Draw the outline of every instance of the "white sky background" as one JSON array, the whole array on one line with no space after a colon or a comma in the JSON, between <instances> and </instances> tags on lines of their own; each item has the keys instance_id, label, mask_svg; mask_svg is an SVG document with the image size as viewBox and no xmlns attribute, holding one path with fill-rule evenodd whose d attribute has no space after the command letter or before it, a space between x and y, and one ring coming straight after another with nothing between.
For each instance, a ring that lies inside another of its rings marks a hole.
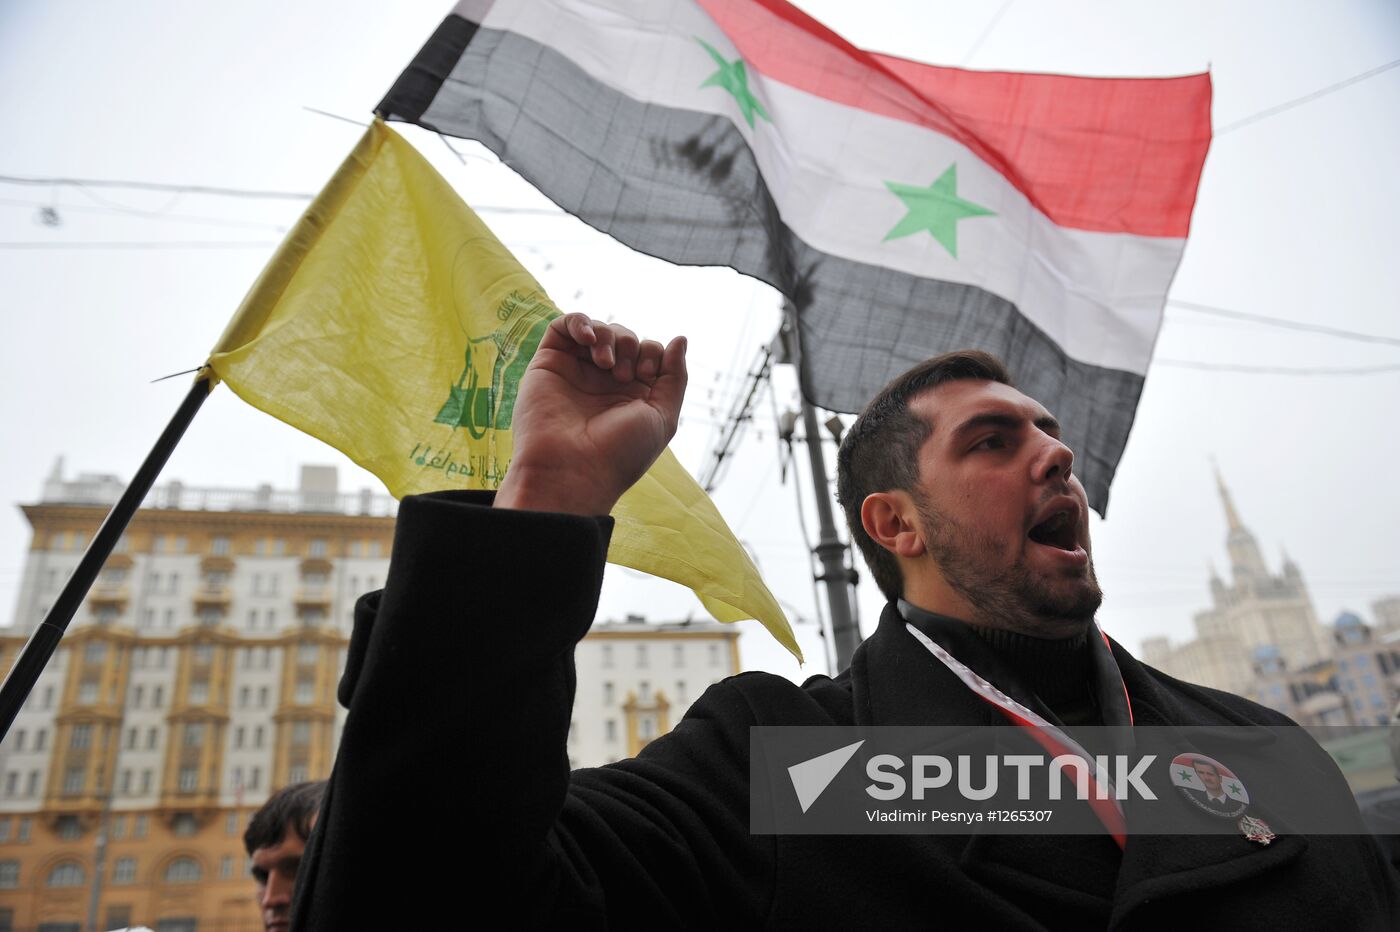
<instances>
[{"instance_id":1,"label":"white sky background","mask_svg":"<svg viewBox=\"0 0 1400 932\"><path fill-rule=\"evenodd\" d=\"M448 10L449 3L287 2L113 4L12 0L0 5L0 175L142 180L298 192L317 191L359 137L357 127L305 111L306 106L364 119ZM151 378L198 366L303 202L0 184L0 428L0 499L33 502L56 456L66 456L67 469L132 475L189 386L187 377L152 385ZM1095 559L1107 596L1100 620L1132 649L1148 636L1191 637L1191 614L1208 606L1207 560L1225 569L1224 523L1208 459L1217 457L1242 515L1276 570L1282 546L1301 566L1322 620L1400 591L1400 435L1395 424L1400 375L1284 376L1193 371L1153 364L1105 522L1094 520ZM1400 338L1400 67L1219 137L1211 147L1185 258L1170 294L1182 300ZM1400 58L1400 6L1383 0L1147 3L1029 2L823 2L800 4L857 45L941 64L1096 75L1167 75L1212 69L1217 128ZM697 473L750 363L778 322L774 293L727 270L681 269L633 254L569 217L482 214L564 308L619 319L662 339L683 331L691 337L692 385L675 451ZM301 463L339 463L342 491L382 486L339 454L219 390L207 403L162 475L192 485L293 487ZM781 485L769 403L765 397L715 498L739 536L754 549L773 591L804 619L817 616L791 476ZM1400 348L1273 329L1168 308L1157 358L1288 367L1400 365ZM398 126L473 205L550 206L475 143L453 142L471 156L464 166L430 133ZM603 596L602 617L641 611L654 620L701 613L688 591L613 568ZM16 507L0 509L0 624L10 620L30 530ZM797 626L810 662L803 672L755 625L745 624L743 663L796 677L826 669L813 625ZM867 576L859 591L864 630L872 632L882 600ZM79 243L194 243L225 246L91 249ZM795 406L793 376L779 372L777 407ZM815 531L803 449L798 449L809 528ZM39 205L57 207L60 227L39 224ZM158 212L157 218L105 211L113 205Z\"/></svg>"}]
</instances>

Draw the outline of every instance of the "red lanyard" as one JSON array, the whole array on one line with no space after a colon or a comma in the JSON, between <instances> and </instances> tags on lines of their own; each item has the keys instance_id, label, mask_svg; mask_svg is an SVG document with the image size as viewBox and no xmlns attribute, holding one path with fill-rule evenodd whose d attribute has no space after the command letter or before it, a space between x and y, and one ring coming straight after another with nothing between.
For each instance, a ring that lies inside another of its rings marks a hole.
<instances>
[{"instance_id":1,"label":"red lanyard","mask_svg":"<svg viewBox=\"0 0 1400 932\"><path fill-rule=\"evenodd\" d=\"M906 621L906 628L929 652L952 672L978 697L995 707L1012 722L1025 730L1039 744L1054 756L1071 755L1084 760L1088 767L1087 779L1092 791L1085 793L1089 806L1121 849L1126 845L1126 823L1109 774L1098 767L1095 759L1067 734L1034 711L1007 695L968 667L912 624ZM1131 707L1129 703L1129 717L1131 725Z\"/></svg>"}]
</instances>

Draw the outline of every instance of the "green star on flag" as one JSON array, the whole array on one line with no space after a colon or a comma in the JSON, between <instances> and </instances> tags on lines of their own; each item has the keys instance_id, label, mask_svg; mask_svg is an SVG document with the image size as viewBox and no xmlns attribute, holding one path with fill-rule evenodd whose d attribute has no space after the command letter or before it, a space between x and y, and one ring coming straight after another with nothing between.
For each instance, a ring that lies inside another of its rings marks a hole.
<instances>
[{"instance_id":1,"label":"green star on flag","mask_svg":"<svg viewBox=\"0 0 1400 932\"><path fill-rule=\"evenodd\" d=\"M746 68L742 58L730 62L715 48L697 37L696 41L701 44L718 65L719 69L700 85L702 88L711 86L720 87L732 95L739 106L748 125L752 128L755 124L754 113L771 123L769 115L748 87Z\"/></svg>"},{"instance_id":2,"label":"green star on flag","mask_svg":"<svg viewBox=\"0 0 1400 932\"><path fill-rule=\"evenodd\" d=\"M887 241L927 231L955 258L957 257L957 221L979 216L995 216L994 212L959 197L956 190L957 176L954 162L928 188L886 181L887 188L904 202L908 212L883 239Z\"/></svg>"},{"instance_id":3,"label":"green star on flag","mask_svg":"<svg viewBox=\"0 0 1400 932\"><path fill-rule=\"evenodd\" d=\"M1231 795L1239 795L1241 791L1241 788L1238 783L1233 783L1229 786L1228 790Z\"/></svg>"},{"instance_id":4,"label":"green star on flag","mask_svg":"<svg viewBox=\"0 0 1400 932\"><path fill-rule=\"evenodd\" d=\"M1183 781L1187 781L1188 782L1192 779L1193 775L1190 771L1183 769L1178 772Z\"/></svg>"}]
</instances>

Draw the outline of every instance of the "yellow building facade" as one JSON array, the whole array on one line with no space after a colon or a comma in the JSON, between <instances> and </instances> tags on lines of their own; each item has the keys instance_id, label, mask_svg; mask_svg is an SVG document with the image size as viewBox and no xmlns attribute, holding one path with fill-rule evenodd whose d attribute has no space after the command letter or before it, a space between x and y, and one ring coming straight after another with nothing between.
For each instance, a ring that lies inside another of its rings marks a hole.
<instances>
[{"instance_id":1,"label":"yellow building facade","mask_svg":"<svg viewBox=\"0 0 1400 932\"><path fill-rule=\"evenodd\" d=\"M383 496L336 494L324 470L306 475L296 493L163 487L135 517L0 749L0 930L71 930L141 924L168 931L261 929L241 837L250 816L278 786L329 775L344 715L335 700L357 596L383 584L393 532L393 500ZM22 508L33 529L14 625L0 633L0 670L7 672L35 624L44 616L120 489L105 477L87 477L70 482L51 476L42 502Z\"/></svg>"}]
</instances>

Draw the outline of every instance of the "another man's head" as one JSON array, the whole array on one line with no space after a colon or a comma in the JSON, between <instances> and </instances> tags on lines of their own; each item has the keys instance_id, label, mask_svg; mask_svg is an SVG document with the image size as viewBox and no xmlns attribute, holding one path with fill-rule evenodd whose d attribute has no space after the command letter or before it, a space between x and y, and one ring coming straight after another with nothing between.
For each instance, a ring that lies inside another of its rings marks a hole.
<instances>
[{"instance_id":1,"label":"another man's head","mask_svg":"<svg viewBox=\"0 0 1400 932\"><path fill-rule=\"evenodd\" d=\"M1192 760L1192 767L1205 790L1212 796L1222 796L1222 781L1217 767L1209 761L1199 758Z\"/></svg>"},{"instance_id":2,"label":"another man's head","mask_svg":"<svg viewBox=\"0 0 1400 932\"><path fill-rule=\"evenodd\" d=\"M884 595L971 622L1049 638L1068 637L1087 627L1102 599L1090 558L1086 495L1072 469L1073 453L1060 440L1060 426L1044 407L1015 389L1001 361L983 352L963 351L932 358L894 380L874 398L844 438L838 459L838 495L851 531Z\"/></svg>"},{"instance_id":3,"label":"another man's head","mask_svg":"<svg viewBox=\"0 0 1400 932\"><path fill-rule=\"evenodd\" d=\"M265 930L285 931L289 925L292 897L304 847L315 821L326 787L325 780L288 785L272 795L250 820L244 835L244 843L252 863L252 873L256 883L258 904Z\"/></svg>"}]
</instances>

